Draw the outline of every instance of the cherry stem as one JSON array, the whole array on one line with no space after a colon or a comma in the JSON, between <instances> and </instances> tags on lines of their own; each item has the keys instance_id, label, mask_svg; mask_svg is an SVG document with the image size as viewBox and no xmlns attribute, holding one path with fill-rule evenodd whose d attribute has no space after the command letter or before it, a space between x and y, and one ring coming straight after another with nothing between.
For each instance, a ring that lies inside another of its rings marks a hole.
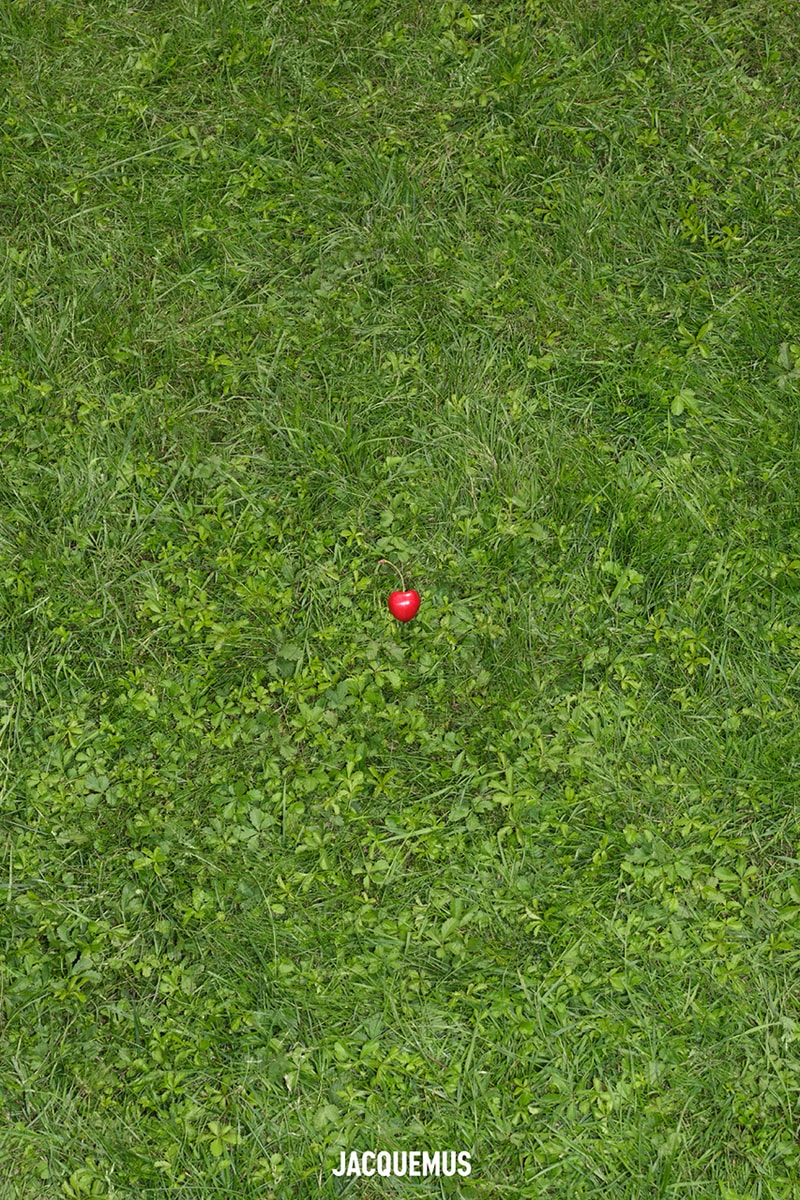
<instances>
[{"instance_id":1,"label":"cherry stem","mask_svg":"<svg viewBox=\"0 0 800 1200\"><path fill-rule=\"evenodd\" d=\"M384 564L391 566L398 574L400 578L402 590L405 591L405 587L404 578L401 572L398 567L389 560L383 558L379 560L379 565Z\"/></svg>"}]
</instances>

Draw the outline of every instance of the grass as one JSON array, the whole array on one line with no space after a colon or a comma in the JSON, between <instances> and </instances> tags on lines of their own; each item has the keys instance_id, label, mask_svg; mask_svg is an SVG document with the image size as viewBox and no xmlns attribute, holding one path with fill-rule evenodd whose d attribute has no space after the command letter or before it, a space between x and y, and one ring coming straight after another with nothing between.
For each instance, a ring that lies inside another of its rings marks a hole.
<instances>
[{"instance_id":1,"label":"grass","mask_svg":"<svg viewBox=\"0 0 800 1200\"><path fill-rule=\"evenodd\" d=\"M1 14L0 287L2 950L0 969L3 1200L426 1196L798 1198L800 833L796 802L800 681L800 288L797 281L800 94L796 13L788 1L485 4L309 0L305 3L9 0ZM452 1180L333 1178L341 1149L470 1149L473 1175ZM379 559L395 562L424 599L417 619L399 627L384 609L396 577Z\"/></svg>"}]
</instances>

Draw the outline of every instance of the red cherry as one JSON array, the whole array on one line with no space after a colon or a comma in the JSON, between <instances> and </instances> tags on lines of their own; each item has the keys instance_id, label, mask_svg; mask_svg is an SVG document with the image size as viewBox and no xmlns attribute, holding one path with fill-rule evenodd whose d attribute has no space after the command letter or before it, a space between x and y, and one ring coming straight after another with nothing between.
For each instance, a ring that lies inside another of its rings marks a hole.
<instances>
[{"instance_id":1,"label":"red cherry","mask_svg":"<svg viewBox=\"0 0 800 1200\"><path fill-rule=\"evenodd\" d=\"M388 599L388 606L391 613L398 621L405 622L411 620L417 613L421 603L419 594L415 589L406 591L396 591L391 593Z\"/></svg>"}]
</instances>

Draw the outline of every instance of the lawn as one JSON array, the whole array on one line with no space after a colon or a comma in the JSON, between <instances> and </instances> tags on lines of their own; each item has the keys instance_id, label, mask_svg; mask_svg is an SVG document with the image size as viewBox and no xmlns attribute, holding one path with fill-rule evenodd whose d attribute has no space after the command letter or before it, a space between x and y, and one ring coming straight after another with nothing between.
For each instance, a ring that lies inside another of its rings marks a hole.
<instances>
[{"instance_id":1,"label":"lawn","mask_svg":"<svg viewBox=\"0 0 800 1200\"><path fill-rule=\"evenodd\" d=\"M800 1199L800 71L800 28L793 0L488 0L477 12L454 0L3 0L0 12L0 1192L1 1200L286 1200L397 1197L732 1200ZM469 1177L335 1176L342 1152L467 1150ZM385 602L401 578L423 598L415 620L395 622Z\"/></svg>"}]
</instances>

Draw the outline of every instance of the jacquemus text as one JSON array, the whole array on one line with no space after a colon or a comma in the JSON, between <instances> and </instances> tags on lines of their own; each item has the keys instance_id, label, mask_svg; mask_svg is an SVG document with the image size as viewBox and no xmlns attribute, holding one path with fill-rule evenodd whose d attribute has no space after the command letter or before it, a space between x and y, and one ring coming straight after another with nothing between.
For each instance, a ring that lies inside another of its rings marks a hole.
<instances>
[{"instance_id":1,"label":"jacquemus text","mask_svg":"<svg viewBox=\"0 0 800 1200\"><path fill-rule=\"evenodd\" d=\"M367 1151L360 1153L353 1151L349 1154L341 1150L339 1168L331 1170L334 1176L409 1176L468 1176L471 1172L470 1152L464 1151L390 1151L382 1150L377 1152Z\"/></svg>"}]
</instances>

